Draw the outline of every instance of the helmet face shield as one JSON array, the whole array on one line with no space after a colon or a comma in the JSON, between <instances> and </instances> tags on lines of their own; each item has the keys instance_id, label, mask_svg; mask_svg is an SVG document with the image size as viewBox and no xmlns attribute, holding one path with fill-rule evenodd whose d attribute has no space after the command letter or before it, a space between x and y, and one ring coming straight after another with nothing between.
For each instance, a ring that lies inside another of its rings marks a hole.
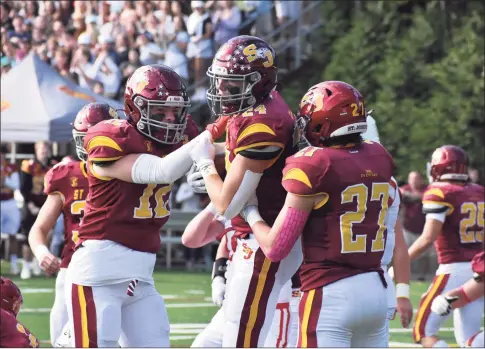
<instances>
[{"instance_id":1,"label":"helmet face shield","mask_svg":"<svg viewBox=\"0 0 485 349\"><path fill-rule=\"evenodd\" d=\"M86 132L81 132L74 129L72 130L73 138L75 143L76 153L78 157L81 161L87 161L88 156L87 152L84 148L84 137L86 134Z\"/></svg>"},{"instance_id":2,"label":"helmet face shield","mask_svg":"<svg viewBox=\"0 0 485 349\"><path fill-rule=\"evenodd\" d=\"M252 87L261 80L261 75L257 72L243 75L241 74L228 74L226 68L215 66L211 66L208 70L207 74L210 79L210 86L207 92L207 97L208 103L212 111L216 116L223 115L229 115L242 112L253 106L256 102L256 98L252 95Z\"/></svg>"},{"instance_id":3,"label":"helmet face shield","mask_svg":"<svg viewBox=\"0 0 485 349\"><path fill-rule=\"evenodd\" d=\"M135 99L135 106L139 109L141 117L137 124L138 130L146 136L164 144L176 144L183 140L185 130L187 121L186 119L187 109L190 105L190 101L185 101L183 97L175 96L169 96L166 101L158 101L148 100L138 95Z\"/></svg>"}]
</instances>

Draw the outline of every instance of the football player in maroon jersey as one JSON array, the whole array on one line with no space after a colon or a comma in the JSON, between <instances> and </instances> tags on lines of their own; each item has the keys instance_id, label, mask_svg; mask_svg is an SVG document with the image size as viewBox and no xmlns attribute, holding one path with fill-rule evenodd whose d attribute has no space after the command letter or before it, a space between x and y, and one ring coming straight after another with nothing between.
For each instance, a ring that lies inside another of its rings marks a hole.
<instances>
[{"instance_id":1,"label":"football player in maroon jersey","mask_svg":"<svg viewBox=\"0 0 485 349\"><path fill-rule=\"evenodd\" d=\"M482 251L474 257L471 263L472 269L474 273L473 279L468 280L465 284L450 291L445 294L437 296L433 301L431 308L432 311L437 314L443 316L449 315L452 310L460 308L476 300L484 297L484 252ZM484 331L480 331L469 338L464 346L469 347L484 348Z\"/></svg>"},{"instance_id":2,"label":"football player in maroon jersey","mask_svg":"<svg viewBox=\"0 0 485 349\"><path fill-rule=\"evenodd\" d=\"M80 161L72 161L60 162L46 173L44 187L44 193L48 196L43 205L29 234L29 244L42 269L49 274L53 274L57 272L55 300L50 315L50 339L53 346L68 320L68 316L64 290L66 271L74 251L74 245L78 238L78 232L89 188L86 169L87 154L83 147L83 138L89 128L102 121L119 118L115 110L106 103L89 103L78 112L73 124L73 136L76 147L76 151ZM47 244L49 232L53 229L56 222L62 212L64 219L64 246L60 260L49 251Z\"/></svg>"},{"instance_id":3,"label":"football player in maroon jersey","mask_svg":"<svg viewBox=\"0 0 485 349\"><path fill-rule=\"evenodd\" d=\"M239 213L250 196L256 191L264 218L272 223L283 205L285 192L281 185L281 171L286 157L292 154L294 117L288 105L275 89L277 81L277 68L275 64L275 53L272 47L262 39L251 36L238 36L230 40L219 49L207 73L211 81L207 96L210 107L216 116L228 117L225 148L227 173L224 182L217 173L213 160L215 149L206 141L192 151L192 157L200 169L211 201L210 209L228 219L236 232L238 245L233 259L234 277L227 287L239 291L228 293L225 299L225 319L223 347L254 347L263 346L271 324L280 290L296 271L301 262L301 249L295 248L292 254L279 263L273 263L265 257L249 227Z\"/></svg>"},{"instance_id":4,"label":"football player in maroon jersey","mask_svg":"<svg viewBox=\"0 0 485 349\"><path fill-rule=\"evenodd\" d=\"M218 121L199 136L196 124L187 113L190 102L181 78L169 67L161 65L147 65L137 69L126 84L124 106L127 120L107 120L90 127L84 137L83 146L87 153L87 169L89 188L84 214L73 256L68 268L67 281L73 285L67 288L68 315L74 329L74 342L77 347L100 346L116 346L119 339L127 346L138 347L169 347L169 324L163 299L155 288L153 277L156 255L160 248L160 230L169 218L170 212L168 201L173 182L184 175L193 164L189 151L202 139L212 140L218 138L226 126Z\"/></svg>"},{"instance_id":5,"label":"football player in maroon jersey","mask_svg":"<svg viewBox=\"0 0 485 349\"><path fill-rule=\"evenodd\" d=\"M476 254L483 250L484 212L484 187L468 181L468 157L465 151L459 147L451 145L446 145L434 150L429 168L429 176L432 180L423 197L423 211L426 215L426 222L422 234L409 248L409 253L411 260L415 259L434 244L438 255L439 267L429 289L422 297L416 318L413 333L415 341L426 347L442 347L448 344L438 337L439 328L449 316L440 316L430 311L432 302L439 295L447 292L463 284L472 277L472 270L470 262ZM467 339L480 330L483 312L483 297L470 303L454 312L455 322L455 337L459 346L464 346Z\"/></svg>"},{"instance_id":6,"label":"football player in maroon jersey","mask_svg":"<svg viewBox=\"0 0 485 349\"><path fill-rule=\"evenodd\" d=\"M349 84L338 81L326 81L311 87L300 103L297 126L310 145L286 160L282 183L288 194L283 208L271 228L253 207L249 205L243 214L250 225L267 257L276 262L285 257L300 237L303 248L303 262L300 272L302 296L300 303L300 333L297 347L335 347L340 346L381 347L387 344L386 318L387 308L386 284L381 264L386 241L386 218L388 209L398 195L392 177L394 166L392 158L381 144L371 141L363 141L361 135L367 128L364 100L359 91Z\"/></svg>"},{"instance_id":7,"label":"football player in maroon jersey","mask_svg":"<svg viewBox=\"0 0 485 349\"><path fill-rule=\"evenodd\" d=\"M0 279L1 310L0 317L0 347L5 348L39 348L39 340L32 334L16 319L23 302L22 294L16 284L12 281L2 276Z\"/></svg>"}]
</instances>

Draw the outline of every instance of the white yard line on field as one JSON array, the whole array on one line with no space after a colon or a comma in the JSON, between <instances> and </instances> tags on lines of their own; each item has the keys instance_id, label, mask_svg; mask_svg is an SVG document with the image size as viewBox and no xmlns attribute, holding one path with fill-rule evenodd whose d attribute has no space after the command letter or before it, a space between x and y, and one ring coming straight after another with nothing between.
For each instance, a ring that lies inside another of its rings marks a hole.
<instances>
[{"instance_id":1,"label":"white yard line on field","mask_svg":"<svg viewBox=\"0 0 485 349\"><path fill-rule=\"evenodd\" d=\"M197 308L214 307L218 307L212 303L206 302L208 303L167 303L165 304L166 308ZM46 313L51 311L51 308L22 308L21 311L23 313Z\"/></svg>"}]
</instances>

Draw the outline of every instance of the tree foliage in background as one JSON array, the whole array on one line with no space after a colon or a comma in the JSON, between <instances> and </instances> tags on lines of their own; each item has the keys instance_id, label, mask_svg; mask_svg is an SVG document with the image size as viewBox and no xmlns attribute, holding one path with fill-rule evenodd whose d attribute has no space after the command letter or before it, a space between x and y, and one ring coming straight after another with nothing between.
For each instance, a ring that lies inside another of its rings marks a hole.
<instances>
[{"instance_id":1,"label":"tree foliage in background","mask_svg":"<svg viewBox=\"0 0 485 349\"><path fill-rule=\"evenodd\" d=\"M324 80L341 80L352 84L363 93L368 109L375 109L374 116L377 122L382 142L394 157L398 167L398 176L404 181L410 171L417 170L424 174L426 164L435 148L445 144L453 144L463 147L469 154L472 166L479 168L482 180L485 176L485 140L484 69L485 5L480 1L331 1L322 2L322 15L325 23L315 44L317 52L299 73L297 78L286 84L284 95L290 105L296 108L300 99L310 86Z\"/></svg>"}]
</instances>

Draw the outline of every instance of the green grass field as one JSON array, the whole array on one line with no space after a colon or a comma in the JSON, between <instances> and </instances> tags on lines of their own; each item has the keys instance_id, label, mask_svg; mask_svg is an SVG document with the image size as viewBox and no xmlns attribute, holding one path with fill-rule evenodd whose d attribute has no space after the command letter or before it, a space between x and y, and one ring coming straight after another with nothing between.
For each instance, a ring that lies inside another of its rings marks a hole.
<instances>
[{"instance_id":1,"label":"green grass field","mask_svg":"<svg viewBox=\"0 0 485 349\"><path fill-rule=\"evenodd\" d=\"M211 296L210 275L206 273L175 272L157 271L155 275L156 287L160 294L164 295L172 328L171 333L171 346L176 347L189 347L196 335L210 320L218 308L211 303ZM41 340L42 346L49 347L49 312L54 300L55 278L35 277L25 281L15 277L13 279L22 290L24 298L24 304L19 316L20 321ZM407 346L414 346L411 330L402 328L397 318L392 323L391 336L390 341L392 346L398 347ZM412 306L417 307L421 296L428 287L428 283L414 282L411 287ZM450 319L444 324L444 329L440 334L448 343L456 346L452 329L452 320ZM5 273L9 270L7 263L1 263L2 275L9 276Z\"/></svg>"}]
</instances>

